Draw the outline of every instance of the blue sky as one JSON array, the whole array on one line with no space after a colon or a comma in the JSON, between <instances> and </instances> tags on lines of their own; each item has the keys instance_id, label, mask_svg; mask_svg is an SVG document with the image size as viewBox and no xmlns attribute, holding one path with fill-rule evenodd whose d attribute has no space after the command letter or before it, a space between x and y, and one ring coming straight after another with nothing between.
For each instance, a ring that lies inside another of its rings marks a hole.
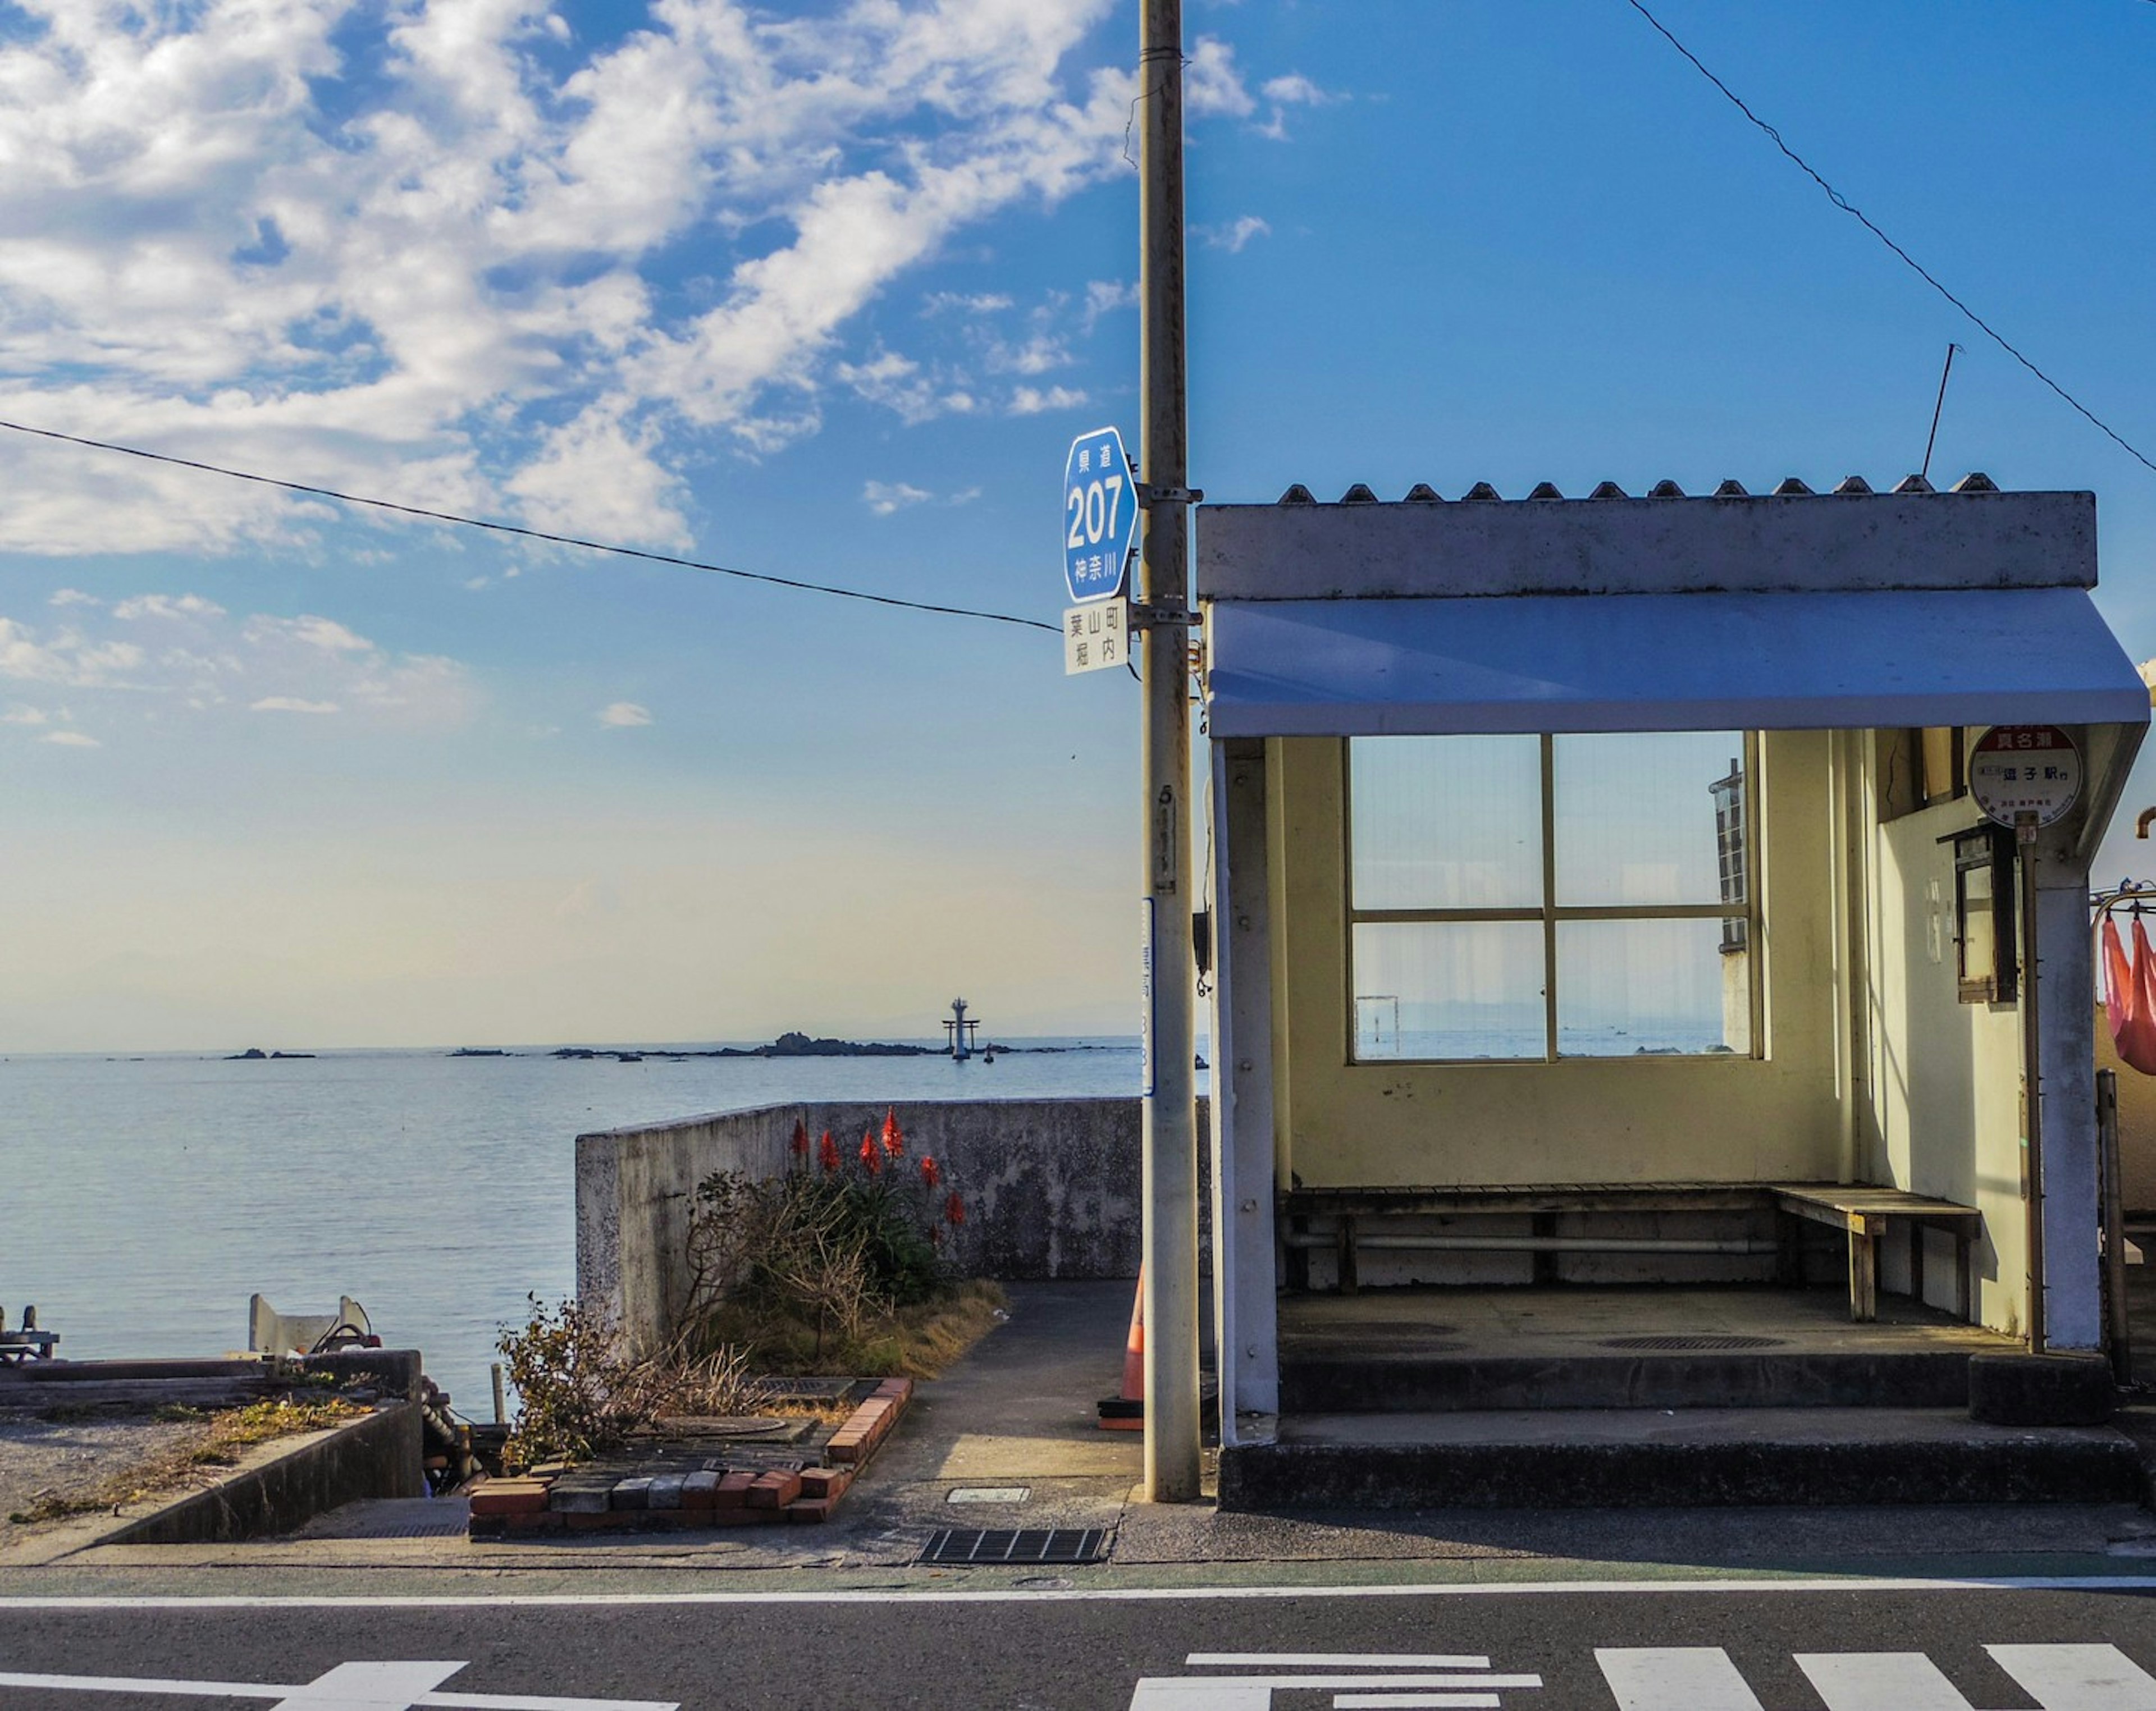
<instances>
[{"instance_id":1,"label":"blue sky","mask_svg":"<svg viewBox=\"0 0 2156 1711\"><path fill-rule=\"evenodd\" d=\"M721 1L165 3L0 0L0 417L272 474L863 589L1052 619L1061 604L1056 483L1073 433L1136 418L1135 177L1122 154L1137 23L1127 4L900 0L750 8ZM784 1027L921 1035L960 991L999 1033L1134 1027L1135 685L1061 676L1055 638L398 522L0 434L0 882L10 910L0 1046L13 1050L762 1037ZM1920 462L1945 344L1961 342L1933 473L2098 493L2106 612L2137 659L2156 653L2156 478L2085 423L1835 209L1621 0L1415 0L1338 6L1189 3L1193 477L1215 498L1270 499L1286 485L1562 487L1897 479ZM2156 455L2156 336L2147 284L2156 260L2156 7L2137 1L1738 8L1661 0L1656 12L1856 203L2124 437Z\"/></svg>"}]
</instances>

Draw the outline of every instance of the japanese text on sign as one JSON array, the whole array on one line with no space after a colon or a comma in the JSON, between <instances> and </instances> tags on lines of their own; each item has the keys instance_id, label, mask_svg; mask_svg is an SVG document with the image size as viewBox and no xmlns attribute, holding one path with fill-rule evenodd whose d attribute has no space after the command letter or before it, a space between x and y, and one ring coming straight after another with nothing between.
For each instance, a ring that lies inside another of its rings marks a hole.
<instances>
[{"instance_id":1,"label":"japanese text on sign","mask_svg":"<svg viewBox=\"0 0 2156 1711\"><path fill-rule=\"evenodd\" d=\"M1108 599L1122 592L1136 525L1138 498L1119 432L1110 427L1082 435L1072 443L1067 455L1064 492L1064 544L1066 582L1071 599L1081 602Z\"/></svg>"},{"instance_id":2,"label":"japanese text on sign","mask_svg":"<svg viewBox=\"0 0 2156 1711\"><path fill-rule=\"evenodd\" d=\"M1067 608L1064 615L1063 633L1066 675L1113 668L1127 663L1130 653L1127 605L1118 599Z\"/></svg>"},{"instance_id":3,"label":"japanese text on sign","mask_svg":"<svg viewBox=\"0 0 2156 1711\"><path fill-rule=\"evenodd\" d=\"M2064 817L2078 800L2083 780L2081 753L2067 734L2055 726L2022 725L1993 727L1977 741L1968 761L1968 781L1970 791L1989 819L2010 827L2030 822L2039 827L2051 826Z\"/></svg>"}]
</instances>

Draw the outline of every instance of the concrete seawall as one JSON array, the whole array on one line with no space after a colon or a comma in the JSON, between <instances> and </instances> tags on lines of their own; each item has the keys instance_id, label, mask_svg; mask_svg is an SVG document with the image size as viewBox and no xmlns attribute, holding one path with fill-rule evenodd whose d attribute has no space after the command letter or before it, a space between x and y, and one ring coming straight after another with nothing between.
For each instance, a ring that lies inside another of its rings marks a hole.
<instances>
[{"instance_id":1,"label":"concrete seawall","mask_svg":"<svg viewBox=\"0 0 2156 1711\"><path fill-rule=\"evenodd\" d=\"M947 1254L959 1273L1004 1279L1135 1278L1140 1260L1141 1103L1136 1097L942 1103L787 1104L583 1135L576 1139L578 1293L582 1302L606 1309L635 1345L648 1349L665 1339L686 1288L685 1246L696 1184L715 1171L738 1171L759 1179L783 1174L792 1163L788 1145L798 1120L814 1138L829 1130L851 1160L863 1135L895 1109L911 1160L930 1154L966 1203L967 1222L947 1232ZM1207 1132L1206 1100L1199 1099L1200 1135Z\"/></svg>"}]
</instances>

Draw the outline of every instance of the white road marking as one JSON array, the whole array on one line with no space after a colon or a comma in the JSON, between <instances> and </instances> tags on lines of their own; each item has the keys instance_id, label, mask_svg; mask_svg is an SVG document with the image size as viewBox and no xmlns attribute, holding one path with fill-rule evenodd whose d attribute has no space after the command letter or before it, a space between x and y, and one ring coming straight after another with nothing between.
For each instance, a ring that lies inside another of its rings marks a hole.
<instances>
[{"instance_id":1,"label":"white road marking","mask_svg":"<svg viewBox=\"0 0 2156 1711\"><path fill-rule=\"evenodd\" d=\"M1763 1711L1763 1706L1723 1650L1716 1647L1678 1648L1598 1648L1594 1655L1620 1711Z\"/></svg>"},{"instance_id":2,"label":"white road marking","mask_svg":"<svg viewBox=\"0 0 2156 1711\"><path fill-rule=\"evenodd\" d=\"M1830 1711L1974 1711L1969 1702L1923 1652L1795 1654L1794 1660Z\"/></svg>"},{"instance_id":3,"label":"white road marking","mask_svg":"<svg viewBox=\"0 0 2156 1711\"><path fill-rule=\"evenodd\" d=\"M412 1711L430 1692L465 1667L463 1662L362 1662L341 1664L280 1701L275 1711Z\"/></svg>"},{"instance_id":4,"label":"white road marking","mask_svg":"<svg viewBox=\"0 0 2156 1711\"><path fill-rule=\"evenodd\" d=\"M2156 1711L2156 1679L2130 1661L2115 1647L2108 1644L1988 1645L1984 1650L2047 1711Z\"/></svg>"},{"instance_id":5,"label":"white road marking","mask_svg":"<svg viewBox=\"0 0 2156 1711\"><path fill-rule=\"evenodd\" d=\"M1346 1693L1336 1695L1332 1703L1337 1711L1495 1711L1502 1704L1498 1695L1479 1693Z\"/></svg>"},{"instance_id":6,"label":"white road marking","mask_svg":"<svg viewBox=\"0 0 2156 1711\"><path fill-rule=\"evenodd\" d=\"M1488 1669L1491 1662L1487 1656L1363 1653L1189 1653L1185 1664L1194 1667L1389 1667L1438 1669Z\"/></svg>"},{"instance_id":7,"label":"white road marking","mask_svg":"<svg viewBox=\"0 0 2156 1711\"><path fill-rule=\"evenodd\" d=\"M1178 1678L1142 1678L1137 1683L1128 1711L1270 1711L1271 1696L1269 1689L1214 1680Z\"/></svg>"},{"instance_id":8,"label":"white road marking","mask_svg":"<svg viewBox=\"0 0 2156 1711\"><path fill-rule=\"evenodd\" d=\"M1396 1673L1391 1673L1282 1674L1194 1678L1207 1684L1247 1686L1266 1689L1309 1691L1346 1688L1492 1689L1540 1688L1543 1683L1540 1675L1465 1675Z\"/></svg>"},{"instance_id":9,"label":"white road marking","mask_svg":"<svg viewBox=\"0 0 2156 1711\"><path fill-rule=\"evenodd\" d=\"M0 1613L13 1610L413 1609L615 1607L758 1605L937 1604L1059 1602L1162 1602L1573 1596L1908 1592L2156 1591L2156 1575L1943 1578L1835 1577L1782 1580L1753 1578L1434 1583L1341 1586L1299 1585L896 1591L888 1587L826 1591L616 1593L316 1596L33 1596L0 1597Z\"/></svg>"},{"instance_id":10,"label":"white road marking","mask_svg":"<svg viewBox=\"0 0 2156 1711\"><path fill-rule=\"evenodd\" d=\"M278 1701L275 1711L414 1711L414 1708L463 1708L463 1711L679 1711L678 1703L437 1692L439 1683L465 1666L463 1662L355 1662L338 1666L311 1683L289 1684L0 1673L0 1688L121 1694L264 1699Z\"/></svg>"}]
</instances>

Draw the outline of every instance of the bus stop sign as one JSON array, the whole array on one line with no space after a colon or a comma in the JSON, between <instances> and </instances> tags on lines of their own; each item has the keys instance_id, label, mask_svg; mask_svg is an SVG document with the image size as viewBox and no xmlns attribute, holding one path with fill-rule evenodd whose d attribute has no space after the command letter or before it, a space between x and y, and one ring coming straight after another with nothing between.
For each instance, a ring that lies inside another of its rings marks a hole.
<instances>
[{"instance_id":1,"label":"bus stop sign","mask_svg":"<svg viewBox=\"0 0 2156 1711\"><path fill-rule=\"evenodd\" d=\"M1135 536L1137 507L1130 464L1118 431L1111 426L1081 435L1073 442L1067 454L1064 495L1065 566L1070 599L1081 604L1114 597L1122 591L1130 551Z\"/></svg>"},{"instance_id":2,"label":"bus stop sign","mask_svg":"<svg viewBox=\"0 0 2156 1711\"><path fill-rule=\"evenodd\" d=\"M1989 818L2010 828L2024 824L2030 816L2035 827L2048 827L2064 817L2078 800L2082 785L2082 762L2078 749L2066 732L2051 725L1994 725L1976 741L1967 764L1969 789Z\"/></svg>"}]
</instances>

